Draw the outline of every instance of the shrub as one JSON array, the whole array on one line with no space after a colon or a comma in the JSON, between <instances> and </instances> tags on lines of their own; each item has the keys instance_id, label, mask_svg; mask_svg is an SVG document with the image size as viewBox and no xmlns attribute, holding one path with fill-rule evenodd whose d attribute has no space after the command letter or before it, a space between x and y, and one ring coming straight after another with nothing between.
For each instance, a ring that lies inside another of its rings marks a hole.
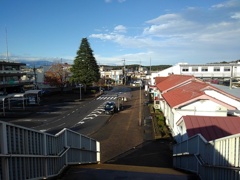
<instances>
[{"instance_id":1,"label":"shrub","mask_svg":"<svg viewBox=\"0 0 240 180\"><path fill-rule=\"evenodd\" d=\"M94 94L96 93L96 90L91 90L91 93Z\"/></svg>"}]
</instances>

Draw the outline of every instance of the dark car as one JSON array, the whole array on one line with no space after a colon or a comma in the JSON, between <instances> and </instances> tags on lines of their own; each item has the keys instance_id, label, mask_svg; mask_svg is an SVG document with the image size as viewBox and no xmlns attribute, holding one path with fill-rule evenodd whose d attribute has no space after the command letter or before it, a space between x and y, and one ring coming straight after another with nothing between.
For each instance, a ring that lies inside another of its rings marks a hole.
<instances>
[{"instance_id":1,"label":"dark car","mask_svg":"<svg viewBox=\"0 0 240 180\"><path fill-rule=\"evenodd\" d=\"M108 102L105 104L104 111L105 109L105 114L112 114L116 112L117 112L117 107L115 103L115 102L110 101L112 102Z\"/></svg>"}]
</instances>

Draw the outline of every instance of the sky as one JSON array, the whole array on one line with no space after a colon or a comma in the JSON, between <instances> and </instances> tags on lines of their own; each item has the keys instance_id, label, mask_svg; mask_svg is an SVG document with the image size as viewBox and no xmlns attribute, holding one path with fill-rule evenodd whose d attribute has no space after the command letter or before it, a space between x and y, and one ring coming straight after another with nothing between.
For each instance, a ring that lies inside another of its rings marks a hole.
<instances>
[{"instance_id":1,"label":"sky","mask_svg":"<svg viewBox=\"0 0 240 180\"><path fill-rule=\"evenodd\" d=\"M234 0L132 0L43 0L39 1L25 0L0 0L0 59L6 59L11 61L28 60L34 61L43 60L73 64L77 52L80 46L82 38L87 38L93 51L94 56L99 65L123 65L138 64L146 66L153 65L174 65L181 62L192 64L203 64L224 61L240 60L240 0Z\"/></svg>"}]
</instances>

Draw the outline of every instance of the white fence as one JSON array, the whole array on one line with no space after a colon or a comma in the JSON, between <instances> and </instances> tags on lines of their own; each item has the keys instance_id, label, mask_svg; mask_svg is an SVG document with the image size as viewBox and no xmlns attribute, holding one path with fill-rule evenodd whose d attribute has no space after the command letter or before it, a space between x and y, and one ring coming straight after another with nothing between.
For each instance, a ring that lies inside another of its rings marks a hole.
<instances>
[{"instance_id":1,"label":"white fence","mask_svg":"<svg viewBox=\"0 0 240 180\"><path fill-rule=\"evenodd\" d=\"M197 135L181 143L174 145L173 150L173 163L175 168L183 169L189 171L193 172L199 175L202 180L232 180L230 179L236 180L240 180L240 134L236 134L238 135L234 135L208 142L200 135Z\"/></svg>"},{"instance_id":2,"label":"white fence","mask_svg":"<svg viewBox=\"0 0 240 180\"><path fill-rule=\"evenodd\" d=\"M3 122L0 121L0 180L12 180L35 179L45 179L59 175L66 166L74 164L95 163L100 162L100 142L75 132L68 129L64 129L55 135L44 133L12 124Z\"/></svg>"}]
</instances>

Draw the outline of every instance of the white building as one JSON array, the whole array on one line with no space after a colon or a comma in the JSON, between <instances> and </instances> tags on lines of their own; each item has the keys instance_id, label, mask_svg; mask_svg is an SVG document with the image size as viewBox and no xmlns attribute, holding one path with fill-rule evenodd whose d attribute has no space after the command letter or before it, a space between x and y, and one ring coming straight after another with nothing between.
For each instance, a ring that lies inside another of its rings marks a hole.
<instances>
[{"instance_id":1,"label":"white building","mask_svg":"<svg viewBox=\"0 0 240 180\"><path fill-rule=\"evenodd\" d=\"M203 79L210 79L219 78L226 79L230 79L230 77L235 78L240 78L240 62L232 64L193 64L183 63L179 63L174 66L170 67L159 72L156 72L151 74L151 85L155 85L155 77L165 77L169 75L170 74L189 75L193 75L195 77Z\"/></svg>"}]
</instances>

